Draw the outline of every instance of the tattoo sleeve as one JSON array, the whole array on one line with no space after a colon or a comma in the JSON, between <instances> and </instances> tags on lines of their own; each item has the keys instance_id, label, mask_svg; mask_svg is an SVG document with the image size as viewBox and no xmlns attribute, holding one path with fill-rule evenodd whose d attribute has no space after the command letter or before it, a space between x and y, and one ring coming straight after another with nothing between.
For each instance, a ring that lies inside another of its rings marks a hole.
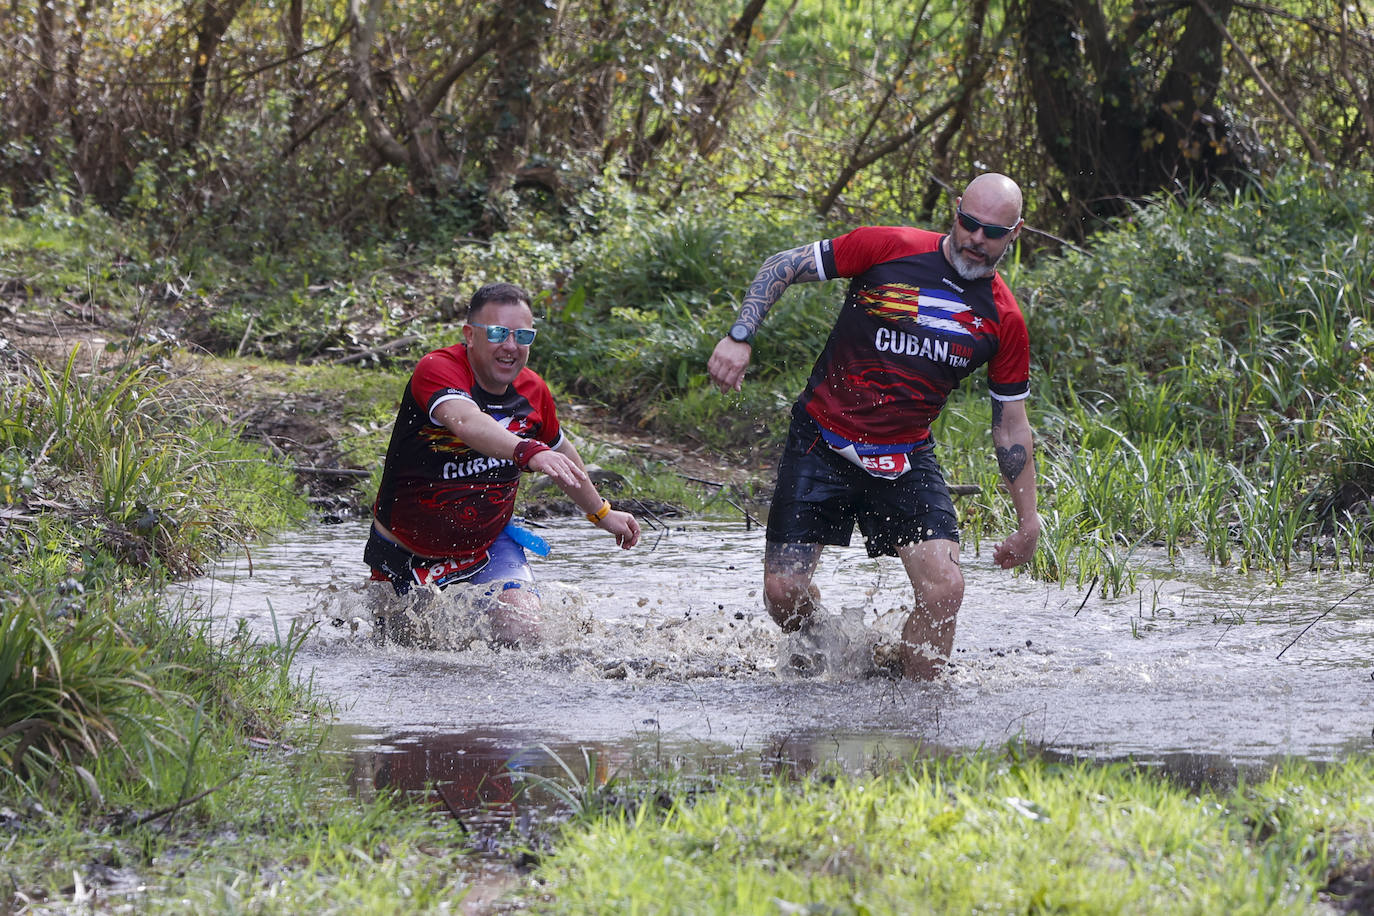
<instances>
[{"instance_id":1,"label":"tattoo sleeve","mask_svg":"<svg viewBox=\"0 0 1374 916\"><path fill-rule=\"evenodd\" d=\"M747 291L737 319L752 331L757 331L767 313L790 285L796 282L818 281L820 277L815 263L812 246L806 245L772 255L764 261Z\"/></svg>"}]
</instances>

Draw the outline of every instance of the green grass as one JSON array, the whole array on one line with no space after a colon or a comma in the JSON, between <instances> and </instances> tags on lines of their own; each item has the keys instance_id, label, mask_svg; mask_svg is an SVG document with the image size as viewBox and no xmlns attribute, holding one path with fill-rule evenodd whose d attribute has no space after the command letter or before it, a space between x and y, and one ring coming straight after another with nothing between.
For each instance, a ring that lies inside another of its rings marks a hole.
<instances>
[{"instance_id":1,"label":"green grass","mask_svg":"<svg viewBox=\"0 0 1374 916\"><path fill-rule=\"evenodd\" d=\"M277 731L300 707L301 697L285 677L297 642L271 648L213 641L206 620L165 611L156 591L172 577L192 575L226 547L248 542L257 532L299 522L306 512L291 474L228 429L207 399L192 389L177 388L155 359L100 360L75 348L59 370L30 362L7 372L0 396L0 497L15 510L0 547L0 620L5 636L0 658L0 765L15 780L5 788L20 795L53 793L103 801L122 798L174 800L228 775L234 764L204 762L233 759L240 734Z\"/></svg>"},{"instance_id":2,"label":"green grass","mask_svg":"<svg viewBox=\"0 0 1374 916\"><path fill-rule=\"evenodd\" d=\"M277 527L303 519L306 507L287 470L241 440L213 414L207 415L205 400L193 392L177 391L154 364L126 361L101 368L99 354L89 358L75 347L61 370L52 371L37 363L9 376L0 398L0 456L0 493L10 502L53 499L66 509L67 531L60 521L40 535L37 527L18 526L2 550L21 568L25 556L41 554L49 564L61 557L69 565L80 565L84 554L103 551L134 565L157 564L174 575L191 573L226 545L249 538L255 530ZM90 358L90 368L78 365Z\"/></svg>"},{"instance_id":3,"label":"green grass","mask_svg":"<svg viewBox=\"0 0 1374 916\"><path fill-rule=\"evenodd\" d=\"M95 819L79 808L54 808L26 815L6 838L6 898L21 909L77 908L81 889L93 893L96 908L129 906L139 913L216 914L246 912L267 914L438 913L455 911L476 873L457 822L387 794L368 801L357 799L336 776L320 777L332 768L314 752L278 748L258 752L235 780L212 794L226 796L209 818L194 808L169 814L139 809Z\"/></svg>"},{"instance_id":4,"label":"green grass","mask_svg":"<svg viewBox=\"0 0 1374 916\"><path fill-rule=\"evenodd\" d=\"M1197 913L1273 914L1310 912L1316 895L1348 855L1368 857L1368 828L1374 812L1374 769L1361 759L1328 768L1298 765L1280 767L1231 791L1187 791L1152 773L1123 765L1059 764L1013 751L1006 754L919 761L874 776L831 774L794 781L728 780L706 793L678 791L665 806L595 810L572 821L540 868L540 896L523 898L534 911L709 914L842 913ZM1347 848L1354 836L1366 837L1358 848Z\"/></svg>"}]
</instances>

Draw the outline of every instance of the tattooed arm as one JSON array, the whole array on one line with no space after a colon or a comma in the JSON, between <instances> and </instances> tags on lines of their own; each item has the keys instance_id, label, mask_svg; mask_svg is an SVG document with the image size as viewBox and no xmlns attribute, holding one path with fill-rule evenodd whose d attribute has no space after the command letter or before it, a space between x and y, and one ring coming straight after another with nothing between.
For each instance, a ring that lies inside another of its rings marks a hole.
<instances>
[{"instance_id":1,"label":"tattooed arm","mask_svg":"<svg viewBox=\"0 0 1374 916\"><path fill-rule=\"evenodd\" d=\"M1037 508L1036 473L1033 454L1033 436L1027 415L1025 400L1003 401L993 398L992 403L992 436L1001 473L1008 489L1018 518L1018 529L993 549L993 561L1003 568L1012 568L1029 561L1034 554L1041 529Z\"/></svg>"},{"instance_id":2,"label":"tattooed arm","mask_svg":"<svg viewBox=\"0 0 1374 916\"><path fill-rule=\"evenodd\" d=\"M758 329L767 313L791 284L798 282L812 282L820 279L811 243L796 248L776 253L764 261L746 293L736 323L744 325L751 335ZM736 341L727 336L718 343L708 362L708 372L712 380L722 391L739 390L753 349L749 343Z\"/></svg>"}]
</instances>

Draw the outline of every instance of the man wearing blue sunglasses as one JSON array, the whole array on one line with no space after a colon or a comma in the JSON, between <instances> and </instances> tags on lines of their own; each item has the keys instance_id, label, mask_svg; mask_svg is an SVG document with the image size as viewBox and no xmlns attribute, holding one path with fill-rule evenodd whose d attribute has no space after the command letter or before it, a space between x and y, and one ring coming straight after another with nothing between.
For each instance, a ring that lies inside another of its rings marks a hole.
<instances>
[{"instance_id":1,"label":"man wearing blue sunglasses","mask_svg":"<svg viewBox=\"0 0 1374 916\"><path fill-rule=\"evenodd\" d=\"M988 365L992 436L999 466L1019 521L1016 531L992 549L993 562L1008 570L1031 560L1040 535L1032 434L1024 402L1029 393L1029 341L1023 313L995 268L1022 230L1022 191L1008 176L988 172L975 178L956 202L955 218L947 234L906 227L869 227L772 255L766 259L746 294L735 324L715 348L707 366L711 379L724 391L739 389L751 357L753 338L767 312L791 284L850 277L846 298L828 340L794 409L769 515L764 562L764 604L784 632L807 631L815 625L820 596L811 582L824 545L847 546L857 523L870 556L899 556L915 591L914 609L904 623L896 660L907 677L925 680L938 676L952 651L956 619L964 594L956 513L934 451L930 427L958 383L982 365Z\"/></svg>"},{"instance_id":2,"label":"man wearing blue sunglasses","mask_svg":"<svg viewBox=\"0 0 1374 916\"><path fill-rule=\"evenodd\" d=\"M516 285L500 283L480 287L468 304L462 344L431 351L420 360L406 387L396 419L373 512L374 521L364 556L375 580L390 582L397 594L405 594L418 585L442 588L460 581L485 587L494 642L529 645L538 640L538 615L541 608L517 529L510 528L521 471L545 473L581 508L592 524L613 535L621 548L632 548L641 537L637 520L627 512L613 510L589 478L574 444L562 434L552 395L542 378L526 366L535 336L529 293ZM404 638L405 628L392 623L393 635Z\"/></svg>"}]
</instances>

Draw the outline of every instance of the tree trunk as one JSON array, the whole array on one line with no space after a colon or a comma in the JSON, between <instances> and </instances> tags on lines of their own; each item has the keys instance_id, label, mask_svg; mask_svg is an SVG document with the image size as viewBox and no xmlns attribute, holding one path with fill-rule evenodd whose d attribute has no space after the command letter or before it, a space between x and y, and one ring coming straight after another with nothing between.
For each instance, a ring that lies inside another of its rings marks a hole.
<instances>
[{"instance_id":1,"label":"tree trunk","mask_svg":"<svg viewBox=\"0 0 1374 916\"><path fill-rule=\"evenodd\" d=\"M55 108L57 61L57 15L55 7L57 0L40 0L37 11L35 40L37 58L25 132L30 138L36 153L35 164L41 172L47 173L46 163L52 132L52 115Z\"/></svg>"},{"instance_id":2,"label":"tree trunk","mask_svg":"<svg viewBox=\"0 0 1374 916\"><path fill-rule=\"evenodd\" d=\"M290 0L285 19L286 45L289 62L287 76L291 102L288 129L292 147L304 131L304 108L305 100L303 68L301 58L305 48L304 31L304 0Z\"/></svg>"},{"instance_id":3,"label":"tree trunk","mask_svg":"<svg viewBox=\"0 0 1374 916\"><path fill-rule=\"evenodd\" d=\"M215 55L224 36L245 0L225 0L221 3L214 0L206 0L196 24L196 44L189 81L189 87L183 123L183 148L190 149L198 145L203 123L207 86Z\"/></svg>"},{"instance_id":4,"label":"tree trunk","mask_svg":"<svg viewBox=\"0 0 1374 916\"><path fill-rule=\"evenodd\" d=\"M1153 35L1141 12L1120 38L1109 36L1106 15L1090 0L1025 0L1023 37L1027 77L1035 107L1036 128L1042 146L1061 174L1085 235L1083 220L1108 218L1125 212L1131 201L1167 188L1202 187L1242 166L1228 121L1215 105L1225 44L1220 24L1231 12L1232 0L1217 0L1217 20L1192 3L1174 42L1170 65L1155 91L1146 86L1135 43Z\"/></svg>"},{"instance_id":5,"label":"tree trunk","mask_svg":"<svg viewBox=\"0 0 1374 916\"><path fill-rule=\"evenodd\" d=\"M487 152L485 165L487 198L486 219L489 228L494 228L493 222L503 208L502 198L514 183L515 175L523 161L535 110L531 90L533 80L540 67L543 42L549 26L549 10L544 0L509 0L500 11L500 18L505 24L504 30L513 40L499 49L491 82L495 101L486 118Z\"/></svg>"}]
</instances>

